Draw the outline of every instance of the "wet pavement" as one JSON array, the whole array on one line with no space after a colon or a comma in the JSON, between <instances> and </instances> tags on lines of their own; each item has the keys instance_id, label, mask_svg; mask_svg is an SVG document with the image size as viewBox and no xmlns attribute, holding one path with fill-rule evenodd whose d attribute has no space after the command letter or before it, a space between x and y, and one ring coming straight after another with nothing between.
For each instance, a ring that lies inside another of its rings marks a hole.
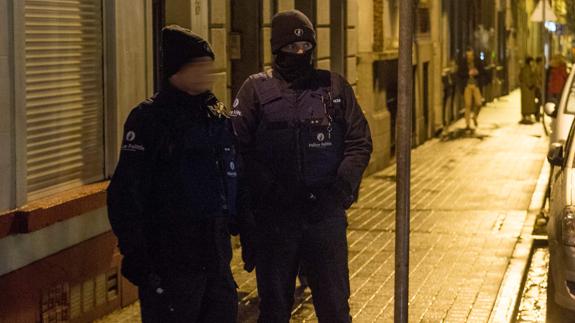
<instances>
[{"instance_id":1,"label":"wet pavement","mask_svg":"<svg viewBox=\"0 0 575 323\"><path fill-rule=\"evenodd\" d=\"M547 276L549 265L549 252L547 246L538 247L534 250L523 290L521 302L519 308L516 323L545 323L547 311Z\"/></svg>"},{"instance_id":2,"label":"wet pavement","mask_svg":"<svg viewBox=\"0 0 575 323\"><path fill-rule=\"evenodd\" d=\"M479 118L480 129L473 133L463 131L463 122L457 122L442 139L431 140L413 151L412 162L412 202L409 300L410 304L409 322L488 322L526 219L545 156L547 146L541 125L522 126L517 124L519 117L519 92L515 93L483 108ZM354 322L393 322L395 166L392 166L365 179L362 186L360 200L348 213L349 262L352 294L350 301ZM255 322L257 317L257 295L255 275L243 272L238 250L234 256L232 268L240 289L240 322ZM298 289L292 322L316 322L309 289ZM138 307L134 305L112 315L99 322L139 322Z\"/></svg>"}]
</instances>

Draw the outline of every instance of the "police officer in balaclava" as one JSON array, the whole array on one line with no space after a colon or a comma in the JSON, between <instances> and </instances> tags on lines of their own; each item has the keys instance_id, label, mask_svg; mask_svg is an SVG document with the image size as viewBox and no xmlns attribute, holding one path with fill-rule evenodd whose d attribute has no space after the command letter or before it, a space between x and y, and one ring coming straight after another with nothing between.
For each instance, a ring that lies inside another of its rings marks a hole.
<instances>
[{"instance_id":1,"label":"police officer in balaclava","mask_svg":"<svg viewBox=\"0 0 575 323\"><path fill-rule=\"evenodd\" d=\"M369 127L349 83L341 75L314 68L312 55L316 44L315 30L309 19L301 12L293 10L279 13L273 18L271 44L274 57L273 70L250 76L240 90L234 102L232 121L249 193L253 230L242 230L241 235L245 268L251 270L255 265L260 301L260 322L289 322L294 299L296 277L301 264L307 276L319 322L350 322L349 303L348 247L346 237L346 210L355 200L362 175L370 159L372 145Z\"/></svg>"},{"instance_id":2,"label":"police officer in balaclava","mask_svg":"<svg viewBox=\"0 0 575 323\"><path fill-rule=\"evenodd\" d=\"M176 26L167 26L162 31L162 53L165 76L163 87L157 94L143 102L131 111L125 124L119 161L108 190L108 202L109 218L123 257L121 274L138 287L143 322L236 322L237 294L230 267L231 251L228 223L235 212L236 178L235 152L230 121L223 105L209 90L213 80L214 53L206 41L186 29Z\"/></svg>"}]
</instances>

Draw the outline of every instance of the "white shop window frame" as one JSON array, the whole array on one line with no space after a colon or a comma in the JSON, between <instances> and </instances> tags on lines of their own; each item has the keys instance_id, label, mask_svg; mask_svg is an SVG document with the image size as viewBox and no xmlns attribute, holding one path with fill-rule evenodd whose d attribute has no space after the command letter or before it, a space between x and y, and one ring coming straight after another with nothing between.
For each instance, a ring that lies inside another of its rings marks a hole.
<instances>
[{"instance_id":1,"label":"white shop window frame","mask_svg":"<svg viewBox=\"0 0 575 323\"><path fill-rule=\"evenodd\" d=\"M28 202L27 184L26 153L27 155L26 140L27 133L26 128L27 121L26 118L26 103L25 96L26 90L25 67L25 57L23 54L25 51L25 1L12 0L13 18L13 54L14 84L13 88L14 104L14 126L13 145L14 177L15 207L20 207Z\"/></svg>"},{"instance_id":2,"label":"white shop window frame","mask_svg":"<svg viewBox=\"0 0 575 323\"><path fill-rule=\"evenodd\" d=\"M26 161L27 151L26 145L27 141L26 95L25 62L25 17L25 1L15 0L8 0L12 16L11 44L13 76L12 93L13 97L12 118L12 146L10 152L12 159L12 185L10 189L12 197L11 209L21 207L29 203L27 184L27 165ZM102 0L103 42L103 85L104 169L104 178L110 178L117 162L120 137L124 129L120 126L123 121L118 121L119 108L116 104L116 98L118 94L115 88L117 73L115 63L116 58L115 33L116 28L114 11L117 0ZM139 0L144 2L146 14L145 21L147 33L146 48L146 56L148 75L153 69L153 44L151 40L152 20L151 16L152 6L152 0ZM153 77L149 77L147 91L151 94L153 87Z\"/></svg>"}]
</instances>

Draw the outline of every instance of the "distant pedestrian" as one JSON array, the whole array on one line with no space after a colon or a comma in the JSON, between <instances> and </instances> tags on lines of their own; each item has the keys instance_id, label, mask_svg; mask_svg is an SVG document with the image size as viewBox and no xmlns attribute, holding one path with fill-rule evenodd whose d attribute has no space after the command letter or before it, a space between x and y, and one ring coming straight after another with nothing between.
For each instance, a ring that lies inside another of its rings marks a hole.
<instances>
[{"instance_id":1,"label":"distant pedestrian","mask_svg":"<svg viewBox=\"0 0 575 323\"><path fill-rule=\"evenodd\" d=\"M535 115L536 120L539 121L540 119L540 115L539 111L541 111L540 107L543 103L543 94L545 90L545 81L543 77L544 75L545 69L543 57L539 56L535 59L535 63L533 67L534 71L534 75L536 80L535 96L536 102L535 111L537 112Z\"/></svg>"},{"instance_id":2,"label":"distant pedestrian","mask_svg":"<svg viewBox=\"0 0 575 323\"><path fill-rule=\"evenodd\" d=\"M478 126L478 122L477 118L483 101L483 97L481 93L481 89L484 84L486 74L483 61L477 58L472 48L467 48L464 59L461 60L458 69L458 75L464 92L466 129L471 130L470 123L472 119L476 128Z\"/></svg>"},{"instance_id":3,"label":"distant pedestrian","mask_svg":"<svg viewBox=\"0 0 575 323\"><path fill-rule=\"evenodd\" d=\"M568 77L567 65L563 56L561 55L555 55L551 61L550 68L548 72L547 93L547 101L552 102L558 104L561 97L562 92Z\"/></svg>"},{"instance_id":4,"label":"distant pedestrian","mask_svg":"<svg viewBox=\"0 0 575 323\"><path fill-rule=\"evenodd\" d=\"M522 124L532 124L531 116L536 114L536 108L535 99L537 84L537 78L536 78L533 66L533 58L529 56L525 58L525 62L520 72L519 81L520 81L521 97L521 112L522 118L520 122Z\"/></svg>"}]
</instances>

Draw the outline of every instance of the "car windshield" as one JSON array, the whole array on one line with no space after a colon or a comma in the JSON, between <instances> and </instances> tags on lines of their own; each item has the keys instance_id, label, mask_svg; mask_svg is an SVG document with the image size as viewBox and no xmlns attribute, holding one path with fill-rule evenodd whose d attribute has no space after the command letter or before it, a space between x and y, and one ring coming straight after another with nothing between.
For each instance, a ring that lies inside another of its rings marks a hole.
<instances>
[{"instance_id":1,"label":"car windshield","mask_svg":"<svg viewBox=\"0 0 575 323\"><path fill-rule=\"evenodd\" d=\"M564 147L564 158L569 158L569 152L575 147L572 147L573 143L573 138L575 135L575 123L572 123L567 140ZM575 168L575 161L571 164L571 168ZM568 160L565 165L569 166L569 164Z\"/></svg>"}]
</instances>

